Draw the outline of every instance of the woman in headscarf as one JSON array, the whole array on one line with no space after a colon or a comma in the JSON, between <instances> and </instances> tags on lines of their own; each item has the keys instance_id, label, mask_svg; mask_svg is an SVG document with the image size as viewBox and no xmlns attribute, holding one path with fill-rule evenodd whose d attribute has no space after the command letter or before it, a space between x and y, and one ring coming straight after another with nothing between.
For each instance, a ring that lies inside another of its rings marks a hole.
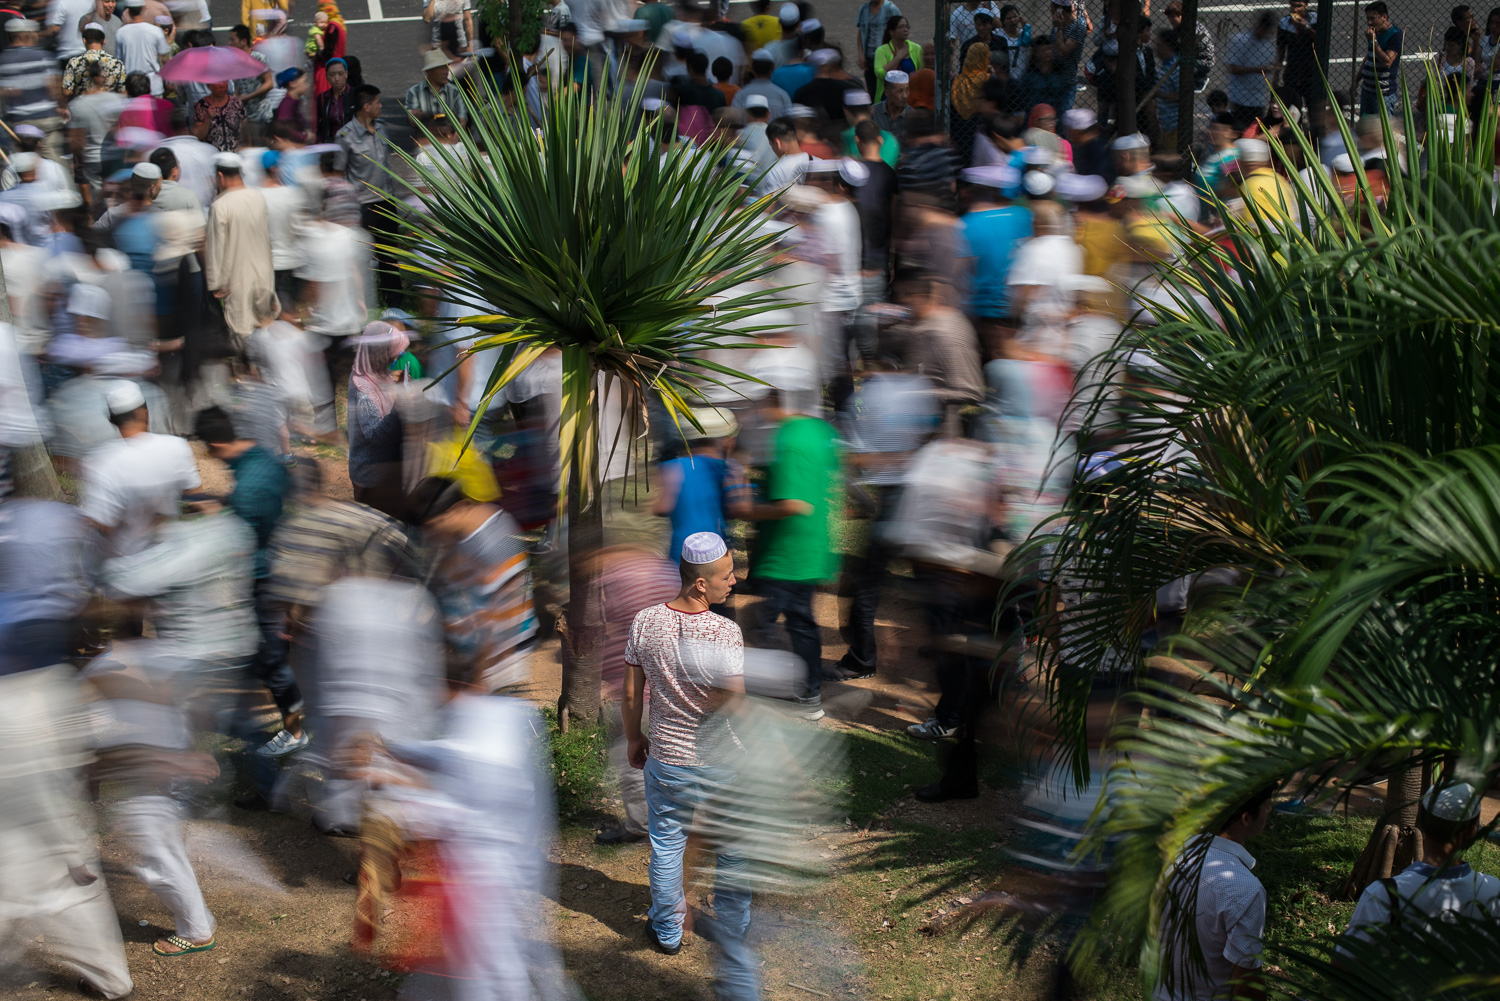
<instances>
[{"instance_id":1,"label":"woman in headscarf","mask_svg":"<svg viewBox=\"0 0 1500 1001\"><path fill-rule=\"evenodd\" d=\"M343 57L330 58L318 71L327 82L327 89L320 92L316 102L316 130L318 143L332 143L339 130L354 117L353 89L350 85L348 65Z\"/></svg>"},{"instance_id":2,"label":"woman in headscarf","mask_svg":"<svg viewBox=\"0 0 1500 1001\"><path fill-rule=\"evenodd\" d=\"M1071 144L1057 134L1057 115L1055 110L1050 104L1036 104L1031 110L1027 119L1027 129L1023 136L1026 145L1044 148L1064 160L1072 162Z\"/></svg>"},{"instance_id":3,"label":"woman in headscarf","mask_svg":"<svg viewBox=\"0 0 1500 1001\"><path fill-rule=\"evenodd\" d=\"M314 71L314 93L320 96L330 89L331 83L327 78L326 71L328 64L336 60L342 62L345 55L347 36L346 24L335 0L324 0L319 4L318 11L327 16L328 21L323 30L320 50L313 55ZM321 103L319 117L321 117Z\"/></svg>"},{"instance_id":4,"label":"woman in headscarf","mask_svg":"<svg viewBox=\"0 0 1500 1001\"><path fill-rule=\"evenodd\" d=\"M912 107L931 111L935 111L936 74L932 67L925 67L909 75L909 83L908 104Z\"/></svg>"},{"instance_id":5,"label":"woman in headscarf","mask_svg":"<svg viewBox=\"0 0 1500 1001\"><path fill-rule=\"evenodd\" d=\"M973 45L967 50L962 67L951 88L952 110L950 130L953 147L959 152L965 166L970 162L976 129L979 123L979 103L985 83L990 78L990 50L985 45Z\"/></svg>"},{"instance_id":6,"label":"woman in headscarf","mask_svg":"<svg viewBox=\"0 0 1500 1001\"><path fill-rule=\"evenodd\" d=\"M289 68L278 73L275 79L277 87L285 90L285 96L277 106L273 116L273 122L285 122L292 128L294 141L305 144L311 140L311 131L303 105L303 101L308 89L308 77L305 71L299 68Z\"/></svg>"},{"instance_id":7,"label":"woman in headscarf","mask_svg":"<svg viewBox=\"0 0 1500 1001\"><path fill-rule=\"evenodd\" d=\"M355 500L397 517L403 515L402 476L402 451L403 429L396 403L403 374L392 370L392 365L410 345L408 336L385 321L376 321L369 324L359 336L348 390L347 417L349 474Z\"/></svg>"}]
</instances>

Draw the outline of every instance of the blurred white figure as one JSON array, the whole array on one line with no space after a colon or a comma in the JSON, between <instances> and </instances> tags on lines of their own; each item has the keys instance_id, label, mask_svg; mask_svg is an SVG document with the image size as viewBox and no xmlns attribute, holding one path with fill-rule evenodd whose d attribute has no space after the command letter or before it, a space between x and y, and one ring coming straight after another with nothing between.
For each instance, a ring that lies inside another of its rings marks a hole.
<instances>
[{"instance_id":1,"label":"blurred white figure","mask_svg":"<svg viewBox=\"0 0 1500 1001\"><path fill-rule=\"evenodd\" d=\"M278 390L286 405L289 424L295 429L321 435L336 431L334 396L318 338L298 326L294 313L290 312L290 303L283 303L284 310L281 317L253 333L246 347L263 380Z\"/></svg>"},{"instance_id":2,"label":"blurred white figure","mask_svg":"<svg viewBox=\"0 0 1500 1001\"><path fill-rule=\"evenodd\" d=\"M1082 250L1072 237L1064 232L1064 212L1056 202L1038 202L1032 206L1034 236L1021 243L1015 253L1007 279L1011 292L1012 314L1021 317L1020 344L1026 348L1060 355L1066 352L1067 324L1074 310L1074 279L1084 271Z\"/></svg>"},{"instance_id":3,"label":"blurred white figure","mask_svg":"<svg viewBox=\"0 0 1500 1001\"><path fill-rule=\"evenodd\" d=\"M544 759L546 727L536 710L520 699L472 694L467 685L450 683L449 699L441 715L441 739L426 741L386 739L385 748L396 759L420 770L421 782L386 788L409 838L437 840L446 870L454 875L450 903L459 919L446 926L447 995L455 1001L557 1001L579 997L563 968L544 921L544 900L554 893L546 854L555 834L553 784Z\"/></svg>"},{"instance_id":4,"label":"blurred white figure","mask_svg":"<svg viewBox=\"0 0 1500 1001\"><path fill-rule=\"evenodd\" d=\"M371 270L370 237L358 224L357 205L331 194L324 198L320 216L304 225L301 234L301 263L295 270L296 276L309 284L304 298L311 304L308 331L326 338L342 338L358 333L364 328L374 289Z\"/></svg>"},{"instance_id":5,"label":"blurred white figure","mask_svg":"<svg viewBox=\"0 0 1500 1001\"><path fill-rule=\"evenodd\" d=\"M311 751L300 758L326 769L321 791L313 797L314 821L322 832L343 837L357 833L368 792L366 781L349 776L338 764L347 748L362 734L373 733L387 741L419 739L430 735L439 695L439 667L443 662L440 618L435 602L423 587L409 582L365 577L345 577L326 587L315 620L316 664L310 679L299 676L315 738Z\"/></svg>"}]
</instances>

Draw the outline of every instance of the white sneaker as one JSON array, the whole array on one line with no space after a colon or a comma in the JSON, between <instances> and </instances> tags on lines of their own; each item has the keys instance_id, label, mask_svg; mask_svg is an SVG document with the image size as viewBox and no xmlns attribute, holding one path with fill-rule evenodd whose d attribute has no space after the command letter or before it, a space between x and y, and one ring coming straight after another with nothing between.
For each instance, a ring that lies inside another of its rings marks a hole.
<instances>
[{"instance_id":1,"label":"white sneaker","mask_svg":"<svg viewBox=\"0 0 1500 1001\"><path fill-rule=\"evenodd\" d=\"M958 727L946 727L940 724L936 718L929 718L926 722L919 724L912 724L907 727L908 734L914 738L934 741L947 738L954 737L958 731Z\"/></svg>"},{"instance_id":2,"label":"white sneaker","mask_svg":"<svg viewBox=\"0 0 1500 1001\"><path fill-rule=\"evenodd\" d=\"M825 713L821 706L821 699L817 696L807 698L793 697L799 708L799 713L805 721L816 722L824 718Z\"/></svg>"},{"instance_id":3,"label":"white sneaker","mask_svg":"<svg viewBox=\"0 0 1500 1001\"><path fill-rule=\"evenodd\" d=\"M268 742L257 749L256 753L264 756L279 757L291 754L304 749L310 742L310 738L305 731L300 737L294 736L287 729L282 729Z\"/></svg>"}]
</instances>

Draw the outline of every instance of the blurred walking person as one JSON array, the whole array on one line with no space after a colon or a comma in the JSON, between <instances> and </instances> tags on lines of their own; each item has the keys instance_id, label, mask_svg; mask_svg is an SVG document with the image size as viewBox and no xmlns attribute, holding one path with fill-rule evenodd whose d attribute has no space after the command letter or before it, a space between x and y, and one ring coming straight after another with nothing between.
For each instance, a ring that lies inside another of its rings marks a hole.
<instances>
[{"instance_id":1,"label":"blurred walking person","mask_svg":"<svg viewBox=\"0 0 1500 1001\"><path fill-rule=\"evenodd\" d=\"M219 153L214 159L216 184L219 192L210 209L205 246L205 279L207 289L222 302L224 319L237 353L241 353L250 334L278 314L270 234L265 200L257 189L245 187L242 175L242 160L236 153Z\"/></svg>"}]
</instances>

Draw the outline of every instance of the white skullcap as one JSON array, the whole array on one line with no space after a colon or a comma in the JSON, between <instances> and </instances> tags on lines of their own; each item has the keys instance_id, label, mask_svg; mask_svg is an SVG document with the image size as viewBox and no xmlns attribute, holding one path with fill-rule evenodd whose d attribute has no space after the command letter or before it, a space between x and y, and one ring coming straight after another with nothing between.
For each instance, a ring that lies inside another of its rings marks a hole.
<instances>
[{"instance_id":1,"label":"white skullcap","mask_svg":"<svg viewBox=\"0 0 1500 1001\"><path fill-rule=\"evenodd\" d=\"M693 38L691 34L684 30L678 30L673 33L671 37L672 45L677 48L689 49L693 47Z\"/></svg>"},{"instance_id":2,"label":"white skullcap","mask_svg":"<svg viewBox=\"0 0 1500 1001\"><path fill-rule=\"evenodd\" d=\"M807 62L811 65L818 67L830 64L836 61L840 58L836 50L829 48L824 48L813 51L808 57Z\"/></svg>"},{"instance_id":3,"label":"white skullcap","mask_svg":"<svg viewBox=\"0 0 1500 1001\"><path fill-rule=\"evenodd\" d=\"M839 161L832 159L813 158L807 165L806 172L809 175L829 173L836 173L839 169Z\"/></svg>"},{"instance_id":4,"label":"white skullcap","mask_svg":"<svg viewBox=\"0 0 1500 1001\"><path fill-rule=\"evenodd\" d=\"M769 109L769 104L767 97L761 94L752 94L745 97L744 107L747 109Z\"/></svg>"},{"instance_id":5,"label":"white skullcap","mask_svg":"<svg viewBox=\"0 0 1500 1001\"><path fill-rule=\"evenodd\" d=\"M846 107L868 106L872 104L871 96L865 91L851 88L845 91L843 97L843 102Z\"/></svg>"},{"instance_id":6,"label":"white skullcap","mask_svg":"<svg viewBox=\"0 0 1500 1001\"><path fill-rule=\"evenodd\" d=\"M778 20L783 24L789 26L797 23L800 16L800 10L795 3L785 3L779 8L778 15Z\"/></svg>"},{"instance_id":7,"label":"white skullcap","mask_svg":"<svg viewBox=\"0 0 1500 1001\"><path fill-rule=\"evenodd\" d=\"M1057 178L1054 189L1059 197L1075 202L1091 202L1103 197L1109 188L1103 177L1096 175L1082 175L1074 173L1065 173Z\"/></svg>"},{"instance_id":8,"label":"white skullcap","mask_svg":"<svg viewBox=\"0 0 1500 1001\"><path fill-rule=\"evenodd\" d=\"M33 205L40 211L66 211L78 208L82 205L82 197L78 192L69 189L51 191L39 196L33 201Z\"/></svg>"},{"instance_id":9,"label":"white skullcap","mask_svg":"<svg viewBox=\"0 0 1500 1001\"><path fill-rule=\"evenodd\" d=\"M1353 173L1355 169L1352 159L1348 153L1343 153L1335 157L1332 161L1331 165L1333 170L1340 173Z\"/></svg>"},{"instance_id":10,"label":"white skullcap","mask_svg":"<svg viewBox=\"0 0 1500 1001\"><path fill-rule=\"evenodd\" d=\"M1003 189L1012 187L1020 181L1019 171L1007 164L996 164L987 166L965 168L961 173L961 179L966 183L996 189Z\"/></svg>"},{"instance_id":11,"label":"white skullcap","mask_svg":"<svg viewBox=\"0 0 1500 1001\"><path fill-rule=\"evenodd\" d=\"M243 160L238 154L231 152L221 152L214 156L213 162L216 168L224 170L235 171L243 170Z\"/></svg>"},{"instance_id":12,"label":"white skullcap","mask_svg":"<svg viewBox=\"0 0 1500 1001\"><path fill-rule=\"evenodd\" d=\"M1161 194L1161 187L1150 175L1136 174L1120 177L1118 183L1123 192L1124 197L1134 199L1145 199Z\"/></svg>"},{"instance_id":13,"label":"white skullcap","mask_svg":"<svg viewBox=\"0 0 1500 1001\"><path fill-rule=\"evenodd\" d=\"M95 30L101 31L105 30L96 22L92 22L92 21L82 26L82 31Z\"/></svg>"},{"instance_id":14,"label":"white skullcap","mask_svg":"<svg viewBox=\"0 0 1500 1001\"><path fill-rule=\"evenodd\" d=\"M111 415L118 416L132 412L146 405L146 399L140 387L134 382L126 380L121 380L106 394L106 403Z\"/></svg>"},{"instance_id":15,"label":"white skullcap","mask_svg":"<svg viewBox=\"0 0 1500 1001\"><path fill-rule=\"evenodd\" d=\"M1046 171L1039 170L1026 172L1023 179L1023 183L1027 193L1034 197L1042 197L1053 190L1055 182L1051 174Z\"/></svg>"},{"instance_id":16,"label":"white skullcap","mask_svg":"<svg viewBox=\"0 0 1500 1001\"><path fill-rule=\"evenodd\" d=\"M1082 108L1073 108L1063 112L1062 123L1065 128L1070 130L1079 131L1090 128L1097 124L1097 115L1093 110Z\"/></svg>"},{"instance_id":17,"label":"white skullcap","mask_svg":"<svg viewBox=\"0 0 1500 1001\"><path fill-rule=\"evenodd\" d=\"M1050 166L1055 160L1055 156L1051 150L1038 146L1030 146L1023 149L1022 156L1023 163L1030 166Z\"/></svg>"},{"instance_id":18,"label":"white skullcap","mask_svg":"<svg viewBox=\"0 0 1500 1001\"><path fill-rule=\"evenodd\" d=\"M817 117L817 112L813 109L805 105L797 104L793 104L788 107L785 117L792 119L808 119Z\"/></svg>"},{"instance_id":19,"label":"white skullcap","mask_svg":"<svg viewBox=\"0 0 1500 1001\"><path fill-rule=\"evenodd\" d=\"M85 316L102 320L108 320L110 315L111 300L108 292L100 286L89 282L79 281L72 286L67 303L67 312L79 316Z\"/></svg>"},{"instance_id":20,"label":"white skullcap","mask_svg":"<svg viewBox=\"0 0 1500 1001\"><path fill-rule=\"evenodd\" d=\"M839 161L839 174L844 181L852 187L859 187L864 185L869 178L870 174L869 168L862 162L853 158L845 157Z\"/></svg>"},{"instance_id":21,"label":"white skullcap","mask_svg":"<svg viewBox=\"0 0 1500 1001\"><path fill-rule=\"evenodd\" d=\"M909 84L909 77L906 72L898 69L887 70L884 78L886 83L896 85Z\"/></svg>"},{"instance_id":22,"label":"white skullcap","mask_svg":"<svg viewBox=\"0 0 1500 1001\"><path fill-rule=\"evenodd\" d=\"M1473 785L1466 783L1455 783L1441 788L1434 786L1423 796L1420 802L1422 808L1433 817L1446 821L1463 822L1473 820L1479 816L1482 798Z\"/></svg>"},{"instance_id":23,"label":"white skullcap","mask_svg":"<svg viewBox=\"0 0 1500 1001\"><path fill-rule=\"evenodd\" d=\"M702 430L700 431L689 423L682 428L689 440L728 438L736 435L739 429L737 421L732 412L724 408L712 407L694 407L692 413Z\"/></svg>"},{"instance_id":24,"label":"white skullcap","mask_svg":"<svg viewBox=\"0 0 1500 1001\"><path fill-rule=\"evenodd\" d=\"M1235 146L1241 157L1246 160L1253 162L1270 162L1270 149L1269 144L1262 140L1253 138L1244 138L1236 141Z\"/></svg>"},{"instance_id":25,"label":"white skullcap","mask_svg":"<svg viewBox=\"0 0 1500 1001\"><path fill-rule=\"evenodd\" d=\"M642 100L641 109L648 112L660 110L663 106L663 102L660 98L648 97Z\"/></svg>"},{"instance_id":26,"label":"white skullcap","mask_svg":"<svg viewBox=\"0 0 1500 1001\"><path fill-rule=\"evenodd\" d=\"M1111 142L1110 148L1117 151L1143 149L1149 149L1149 140L1143 135L1139 133L1131 133L1117 138Z\"/></svg>"},{"instance_id":27,"label":"white skullcap","mask_svg":"<svg viewBox=\"0 0 1500 1001\"><path fill-rule=\"evenodd\" d=\"M751 53L751 62L775 62L774 57L767 49L760 48Z\"/></svg>"},{"instance_id":28,"label":"white skullcap","mask_svg":"<svg viewBox=\"0 0 1500 1001\"><path fill-rule=\"evenodd\" d=\"M132 176L148 180L160 180L163 176L159 166L149 161L142 161L135 164L132 170Z\"/></svg>"},{"instance_id":29,"label":"white skullcap","mask_svg":"<svg viewBox=\"0 0 1500 1001\"><path fill-rule=\"evenodd\" d=\"M11 164L14 170L19 174L33 171L39 166L40 156L34 152L19 152L12 155Z\"/></svg>"},{"instance_id":30,"label":"white skullcap","mask_svg":"<svg viewBox=\"0 0 1500 1001\"><path fill-rule=\"evenodd\" d=\"M156 15L153 20L156 25L163 27L171 26L173 22L172 16L163 14L165 15Z\"/></svg>"},{"instance_id":31,"label":"white skullcap","mask_svg":"<svg viewBox=\"0 0 1500 1001\"><path fill-rule=\"evenodd\" d=\"M24 123L15 127L14 131L17 136L23 137L34 138L40 140L46 138L46 132L36 125L29 123Z\"/></svg>"},{"instance_id":32,"label":"white skullcap","mask_svg":"<svg viewBox=\"0 0 1500 1001\"><path fill-rule=\"evenodd\" d=\"M693 565L710 564L724 557L729 552L726 543L718 534L711 532L699 532L686 537L681 552L681 561Z\"/></svg>"},{"instance_id":33,"label":"white skullcap","mask_svg":"<svg viewBox=\"0 0 1500 1001\"><path fill-rule=\"evenodd\" d=\"M22 18L17 18L10 21L6 26L6 30L12 33L32 32L36 32L40 31L41 24L34 20Z\"/></svg>"},{"instance_id":34,"label":"white skullcap","mask_svg":"<svg viewBox=\"0 0 1500 1001\"><path fill-rule=\"evenodd\" d=\"M799 26L799 32L805 34L816 30L822 27L821 22L816 19L809 19L802 22Z\"/></svg>"}]
</instances>

